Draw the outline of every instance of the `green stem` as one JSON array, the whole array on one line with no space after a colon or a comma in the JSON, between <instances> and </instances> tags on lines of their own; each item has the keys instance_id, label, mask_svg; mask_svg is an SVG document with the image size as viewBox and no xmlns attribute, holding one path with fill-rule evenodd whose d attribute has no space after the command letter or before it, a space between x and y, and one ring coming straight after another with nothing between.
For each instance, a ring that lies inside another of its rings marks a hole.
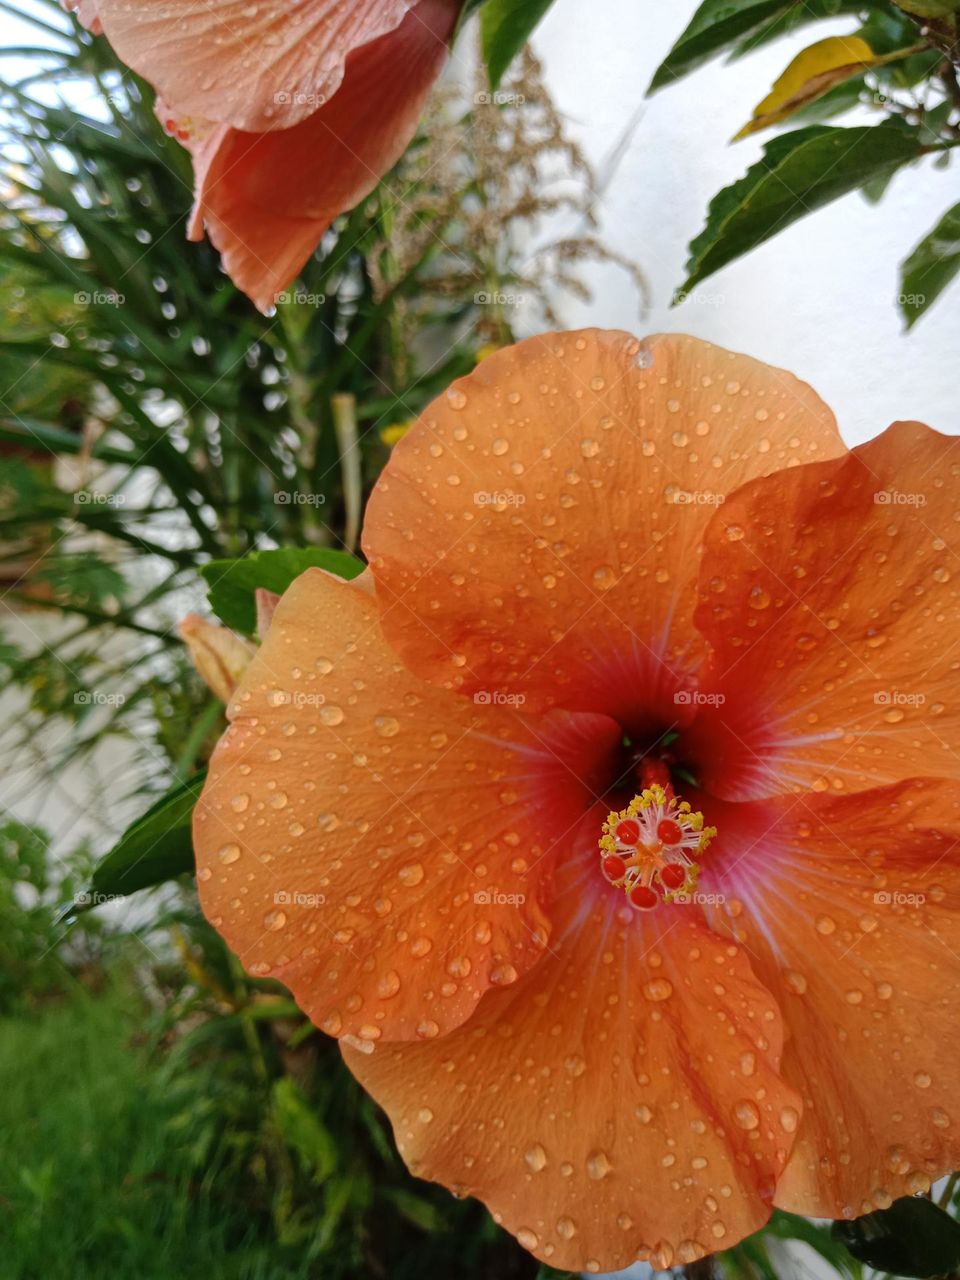
<instances>
[{"instance_id":1,"label":"green stem","mask_svg":"<svg viewBox=\"0 0 960 1280\"><path fill-rule=\"evenodd\" d=\"M182 781L186 781L200 751L210 732L222 715L222 705L217 699L213 699L195 721L182 750L174 766L175 776Z\"/></svg>"}]
</instances>

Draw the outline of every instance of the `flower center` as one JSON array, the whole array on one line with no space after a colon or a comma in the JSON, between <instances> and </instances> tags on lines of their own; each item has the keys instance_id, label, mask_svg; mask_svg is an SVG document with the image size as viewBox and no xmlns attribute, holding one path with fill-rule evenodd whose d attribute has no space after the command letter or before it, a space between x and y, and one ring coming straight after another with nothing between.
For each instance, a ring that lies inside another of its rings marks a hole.
<instances>
[{"instance_id":1,"label":"flower center","mask_svg":"<svg viewBox=\"0 0 960 1280\"><path fill-rule=\"evenodd\" d=\"M653 910L663 901L676 901L693 892L699 871L698 859L716 834L716 828L704 826L703 813L692 811L691 806L658 783L654 783L635 796L626 808L609 814L599 841L602 873L608 882L625 893L631 905L640 910Z\"/></svg>"}]
</instances>

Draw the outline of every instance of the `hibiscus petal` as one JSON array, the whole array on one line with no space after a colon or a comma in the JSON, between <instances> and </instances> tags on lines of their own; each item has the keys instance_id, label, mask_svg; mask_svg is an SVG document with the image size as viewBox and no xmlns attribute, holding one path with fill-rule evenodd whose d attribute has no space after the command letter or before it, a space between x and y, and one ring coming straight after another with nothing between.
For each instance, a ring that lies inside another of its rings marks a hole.
<instances>
[{"instance_id":1,"label":"hibiscus petal","mask_svg":"<svg viewBox=\"0 0 960 1280\"><path fill-rule=\"evenodd\" d=\"M201 238L204 223L230 277L263 310L268 309L309 258L334 218L366 197L399 158L414 135L426 98L446 59L447 45L459 8L459 0L420 0L396 29L350 54L342 84L335 96L295 127L256 134L221 125L194 154L196 199L190 230L191 239Z\"/></svg>"},{"instance_id":2,"label":"hibiscus petal","mask_svg":"<svg viewBox=\"0 0 960 1280\"><path fill-rule=\"evenodd\" d=\"M729 1245L762 1226L769 1216L774 1186L790 1151L799 1115L799 1097L778 1075L783 1030L773 999L753 976L745 953L689 917L687 908L666 908L649 922L606 895L585 912L581 891L569 890L550 955L510 991L488 994L469 1023L436 1044L382 1045L370 1057L345 1048L348 1066L392 1119L398 1147L413 1173L480 1198L525 1247L556 1267L578 1271L614 1270L648 1257L657 1267L686 1263Z\"/></svg>"},{"instance_id":3,"label":"hibiscus petal","mask_svg":"<svg viewBox=\"0 0 960 1280\"><path fill-rule=\"evenodd\" d=\"M288 128L307 117L336 93L343 79L345 59L354 50L396 29L412 6L412 0L314 0L294 5L288 0L217 0L217 4L185 0L98 0L95 9L90 0L72 1L87 24L95 11L104 32L121 59L151 83L183 115L196 115L252 131Z\"/></svg>"},{"instance_id":4,"label":"hibiscus petal","mask_svg":"<svg viewBox=\"0 0 960 1280\"><path fill-rule=\"evenodd\" d=\"M745 480L796 462L837 455L843 448L830 412L809 388L788 374L691 338L669 334L640 342L624 333L592 330L533 338L491 356L432 405L395 448L369 503L363 541L385 604L384 628L411 669L437 684L469 691L496 689L524 692L531 708L558 705L629 715L656 707L671 722L677 717L678 669L690 670L702 647L691 621L701 540L716 503Z\"/></svg>"},{"instance_id":5,"label":"hibiscus petal","mask_svg":"<svg viewBox=\"0 0 960 1280\"><path fill-rule=\"evenodd\" d=\"M960 783L939 780L918 780L846 797L785 798L710 811L722 829L711 850L710 885L726 892L736 935L749 949L757 976L777 998L788 1029L782 1072L804 1097L804 1116L796 1147L777 1192L777 1205L804 1214L835 1218L856 1216L888 1205L893 1198L926 1190L934 1179L960 1166L960 805Z\"/></svg>"},{"instance_id":6,"label":"hibiscus petal","mask_svg":"<svg viewBox=\"0 0 960 1280\"><path fill-rule=\"evenodd\" d=\"M437 1035L462 1023L488 986L508 983L542 959L551 927L543 909L550 892L553 855L594 797L589 784L595 760L605 767L619 730L603 717L555 717L551 724L520 715L514 707L481 706L423 684L405 672L381 638L374 596L317 569L299 577L279 602L261 648L245 674L230 707L231 725L214 754L194 825L200 897L205 912L252 974L275 977L287 985L307 1014L326 1030L371 1046L376 1039Z\"/></svg>"},{"instance_id":7,"label":"hibiscus petal","mask_svg":"<svg viewBox=\"0 0 960 1280\"><path fill-rule=\"evenodd\" d=\"M705 707L689 749L698 757L705 789L736 799L797 789L861 790L915 776L956 776L960 747L960 654L953 644L960 628L960 558L953 546L960 510L957 494L960 460L955 440L916 423L899 423L845 459L784 472L746 487L719 510L709 530L697 620L715 653L704 687L718 695L716 708Z\"/></svg>"}]
</instances>

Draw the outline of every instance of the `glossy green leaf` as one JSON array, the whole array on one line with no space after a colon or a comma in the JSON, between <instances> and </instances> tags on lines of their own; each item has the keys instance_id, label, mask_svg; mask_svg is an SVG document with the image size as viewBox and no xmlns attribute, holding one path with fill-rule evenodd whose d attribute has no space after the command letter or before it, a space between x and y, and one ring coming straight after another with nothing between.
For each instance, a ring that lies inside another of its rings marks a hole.
<instances>
[{"instance_id":1,"label":"glossy green leaf","mask_svg":"<svg viewBox=\"0 0 960 1280\"><path fill-rule=\"evenodd\" d=\"M788 12L792 6L792 0L704 0L666 58L657 69L650 86L649 93L671 84L695 69L714 56L729 49L745 36Z\"/></svg>"},{"instance_id":2,"label":"glossy green leaf","mask_svg":"<svg viewBox=\"0 0 960 1280\"><path fill-rule=\"evenodd\" d=\"M865 6L861 0L798 0L772 19L753 30L737 43L730 53L731 60L740 58L764 46L787 36L815 22L844 16L863 17ZM870 19L876 16L885 20L897 12L884 0L872 0L873 6L870 11ZM895 41L887 47L882 47L874 43L864 29L856 33L865 37L875 52L886 52L909 42L909 37ZM908 21L901 13L902 25L908 32L911 28Z\"/></svg>"},{"instance_id":3,"label":"glossy green leaf","mask_svg":"<svg viewBox=\"0 0 960 1280\"><path fill-rule=\"evenodd\" d=\"M126 830L116 845L95 868L90 890L76 905L77 910L89 909L116 895L125 895L163 883L193 870L194 864L191 830L192 813L205 779L205 773L200 772L186 782L175 787L158 800Z\"/></svg>"},{"instance_id":4,"label":"glossy green leaf","mask_svg":"<svg viewBox=\"0 0 960 1280\"><path fill-rule=\"evenodd\" d=\"M849 128L815 126L787 133L766 145L763 156L740 180L719 192L709 206L706 226L690 246L686 280L677 292L681 295L725 265L752 250L805 215L919 157L924 150L916 133L893 122L871 127Z\"/></svg>"},{"instance_id":5,"label":"glossy green leaf","mask_svg":"<svg viewBox=\"0 0 960 1280\"><path fill-rule=\"evenodd\" d=\"M226 626L245 634L253 634L256 624L255 590L260 587L281 595L296 577L311 567L318 567L346 579L351 579L359 575L365 567L361 561L347 553L328 548L306 547L263 551L235 560L213 560L202 566L201 572L208 585L208 598L212 609Z\"/></svg>"},{"instance_id":6,"label":"glossy green leaf","mask_svg":"<svg viewBox=\"0 0 960 1280\"><path fill-rule=\"evenodd\" d=\"M529 38L537 25L552 5L553 0L487 0L481 10L480 17L483 58L487 66L491 88L496 89L510 63Z\"/></svg>"},{"instance_id":7,"label":"glossy green leaf","mask_svg":"<svg viewBox=\"0 0 960 1280\"><path fill-rule=\"evenodd\" d=\"M956 204L945 214L934 228L916 247L903 264L901 271L900 306L909 328L921 317L960 271L960 204Z\"/></svg>"},{"instance_id":8,"label":"glossy green leaf","mask_svg":"<svg viewBox=\"0 0 960 1280\"><path fill-rule=\"evenodd\" d=\"M953 1274L960 1266L960 1223L925 1197L904 1197L893 1202L889 1209L868 1214L850 1221L837 1221L832 1232L858 1260L877 1270L901 1276L921 1278Z\"/></svg>"}]
</instances>

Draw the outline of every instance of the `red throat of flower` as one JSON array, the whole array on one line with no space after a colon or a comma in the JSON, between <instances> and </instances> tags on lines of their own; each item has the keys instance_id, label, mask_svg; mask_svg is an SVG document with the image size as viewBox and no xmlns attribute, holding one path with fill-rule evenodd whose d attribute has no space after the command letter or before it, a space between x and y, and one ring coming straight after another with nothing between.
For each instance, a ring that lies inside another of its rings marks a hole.
<instances>
[{"instance_id":1,"label":"red throat of flower","mask_svg":"<svg viewBox=\"0 0 960 1280\"><path fill-rule=\"evenodd\" d=\"M658 782L654 782L634 798L626 808L609 814L599 842L602 872L608 882L625 893L631 905L640 910L652 910L665 901L675 901L694 891L699 870L698 859L716 833L716 828L704 826L703 813L692 811L690 804L675 797L668 782L666 788Z\"/></svg>"}]
</instances>

